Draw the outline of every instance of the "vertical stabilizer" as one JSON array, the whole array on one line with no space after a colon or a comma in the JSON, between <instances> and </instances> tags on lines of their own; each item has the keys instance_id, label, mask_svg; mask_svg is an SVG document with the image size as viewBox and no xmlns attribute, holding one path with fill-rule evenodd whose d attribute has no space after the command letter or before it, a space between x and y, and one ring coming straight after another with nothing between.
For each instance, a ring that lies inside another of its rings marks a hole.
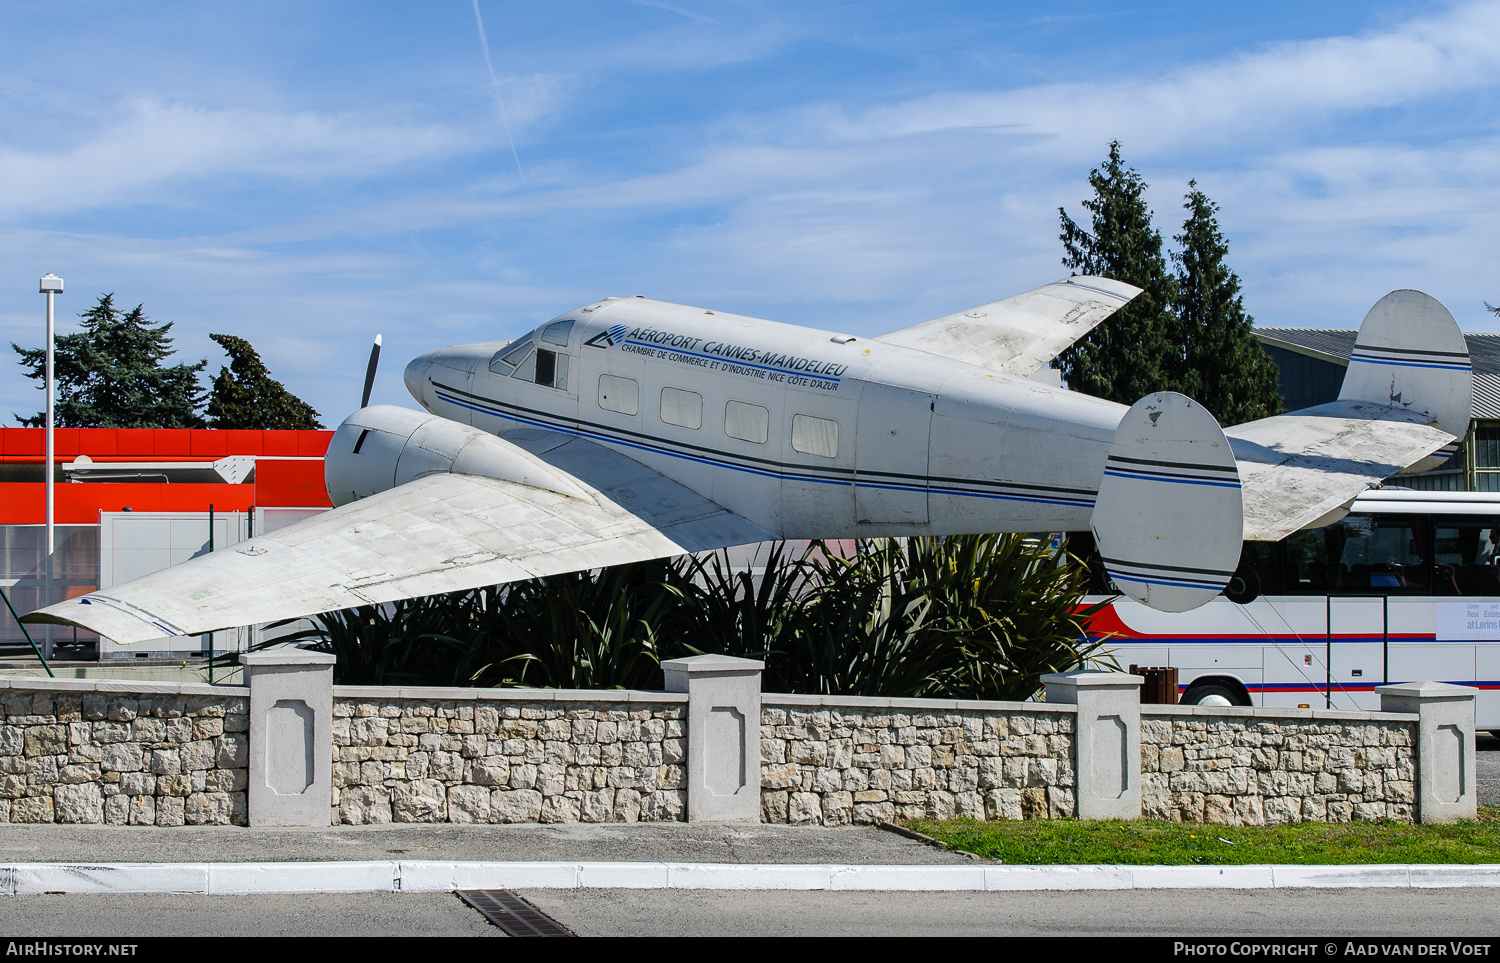
<instances>
[{"instance_id":1,"label":"vertical stabilizer","mask_svg":"<svg viewBox=\"0 0 1500 963\"><path fill-rule=\"evenodd\" d=\"M1179 613L1200 606L1218 595L1234 574L1241 552L1243 513L1241 483L1234 455L1216 419L1202 406L1180 393L1166 392L1146 396L1131 407L1118 426L1101 482L1091 521L1097 545L1109 575L1119 591L1157 610Z\"/></svg>"},{"instance_id":2,"label":"vertical stabilizer","mask_svg":"<svg viewBox=\"0 0 1500 963\"><path fill-rule=\"evenodd\" d=\"M1461 439L1467 432L1473 396L1471 365L1465 338L1451 313L1438 300L1415 290L1396 290L1381 298L1370 310L1361 325L1339 397L1341 401L1366 401L1425 414L1427 423Z\"/></svg>"}]
</instances>

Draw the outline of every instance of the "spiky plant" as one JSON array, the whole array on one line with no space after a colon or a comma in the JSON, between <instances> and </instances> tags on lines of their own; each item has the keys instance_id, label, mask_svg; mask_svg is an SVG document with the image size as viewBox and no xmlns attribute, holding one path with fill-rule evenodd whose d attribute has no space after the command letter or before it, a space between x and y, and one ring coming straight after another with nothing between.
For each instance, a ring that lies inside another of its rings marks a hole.
<instances>
[{"instance_id":1,"label":"spiky plant","mask_svg":"<svg viewBox=\"0 0 1500 963\"><path fill-rule=\"evenodd\" d=\"M659 565L637 564L546 577L477 593L471 609L467 664L470 684L481 686L521 686L567 688L655 688L661 685L659 638L680 607L681 594L660 580L664 573Z\"/></svg>"},{"instance_id":2,"label":"spiky plant","mask_svg":"<svg viewBox=\"0 0 1500 963\"><path fill-rule=\"evenodd\" d=\"M317 650L335 655L335 683L358 685L467 685L463 676L464 646L454 636L462 629L459 620L467 593L454 593L336 611L314 617L314 626L263 643L302 642ZM276 623L273 628L288 624Z\"/></svg>"},{"instance_id":3,"label":"spiky plant","mask_svg":"<svg viewBox=\"0 0 1500 963\"><path fill-rule=\"evenodd\" d=\"M813 542L800 552L774 543L759 567L736 566L727 552L554 576L505 586L330 613L317 618L318 628L298 634L337 656L336 679L342 683L651 689L661 685L661 659L710 651L765 661L764 687L769 691L876 696L1024 699L1038 691L1041 674L1073 668L1100 657L1100 642L1089 640L1083 626L1099 607L1079 608L1088 580L1083 564L1019 534L930 538L860 540L848 556L831 543Z\"/></svg>"}]
</instances>

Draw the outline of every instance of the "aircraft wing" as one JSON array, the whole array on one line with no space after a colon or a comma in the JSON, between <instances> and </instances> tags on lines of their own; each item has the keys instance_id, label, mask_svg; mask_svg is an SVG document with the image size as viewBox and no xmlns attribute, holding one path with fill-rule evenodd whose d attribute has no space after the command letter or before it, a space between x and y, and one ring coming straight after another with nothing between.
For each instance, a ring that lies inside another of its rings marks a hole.
<instances>
[{"instance_id":1,"label":"aircraft wing","mask_svg":"<svg viewBox=\"0 0 1500 963\"><path fill-rule=\"evenodd\" d=\"M338 609L460 590L766 540L767 532L644 465L576 437L548 452L554 464L588 462L592 479L610 479L600 486L579 480L580 498L520 483L470 475L442 473L428 475L287 527L142 578L33 612L24 621L78 625L122 644L205 632L221 628L305 616Z\"/></svg>"},{"instance_id":2,"label":"aircraft wing","mask_svg":"<svg viewBox=\"0 0 1500 963\"><path fill-rule=\"evenodd\" d=\"M1225 433L1238 463L1244 498L1244 539L1271 541L1280 539L1346 506L1354 497L1453 441L1454 436L1427 423L1431 417L1423 412L1363 401L1342 400L1225 429Z\"/></svg>"},{"instance_id":3,"label":"aircraft wing","mask_svg":"<svg viewBox=\"0 0 1500 963\"><path fill-rule=\"evenodd\" d=\"M1139 288L1102 277L1075 276L1002 300L881 335L875 340L920 350L1021 377L1028 377L1141 292Z\"/></svg>"}]
</instances>

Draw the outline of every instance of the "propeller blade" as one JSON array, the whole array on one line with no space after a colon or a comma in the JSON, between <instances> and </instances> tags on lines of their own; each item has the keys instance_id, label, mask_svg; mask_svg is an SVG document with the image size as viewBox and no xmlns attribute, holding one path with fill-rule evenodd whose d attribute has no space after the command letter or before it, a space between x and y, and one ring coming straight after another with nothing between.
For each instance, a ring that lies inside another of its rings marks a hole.
<instances>
[{"instance_id":1,"label":"propeller blade","mask_svg":"<svg viewBox=\"0 0 1500 963\"><path fill-rule=\"evenodd\" d=\"M368 364L365 379L361 404L361 408L369 406L381 348L382 338L378 333L375 337Z\"/></svg>"}]
</instances>

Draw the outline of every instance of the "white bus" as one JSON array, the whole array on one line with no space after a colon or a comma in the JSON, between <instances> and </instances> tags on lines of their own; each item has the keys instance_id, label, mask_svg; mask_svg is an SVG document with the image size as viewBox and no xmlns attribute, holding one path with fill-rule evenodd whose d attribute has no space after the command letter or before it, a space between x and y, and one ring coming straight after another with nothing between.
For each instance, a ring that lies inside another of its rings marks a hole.
<instances>
[{"instance_id":1,"label":"white bus","mask_svg":"<svg viewBox=\"0 0 1500 963\"><path fill-rule=\"evenodd\" d=\"M1187 704L1379 709L1378 685L1411 681L1438 681L1476 687L1477 728L1500 730L1500 493L1420 492L1386 487L1357 497L1348 516L1328 526L1300 531L1277 543L1246 542L1238 573L1223 595L1197 610L1180 614L1160 613L1125 598L1118 598L1094 618L1092 635L1104 637L1121 666L1177 666L1180 702ZM1072 552L1092 555L1092 538L1086 532L1069 538ZM1096 589L1109 588L1095 575Z\"/></svg>"}]
</instances>

